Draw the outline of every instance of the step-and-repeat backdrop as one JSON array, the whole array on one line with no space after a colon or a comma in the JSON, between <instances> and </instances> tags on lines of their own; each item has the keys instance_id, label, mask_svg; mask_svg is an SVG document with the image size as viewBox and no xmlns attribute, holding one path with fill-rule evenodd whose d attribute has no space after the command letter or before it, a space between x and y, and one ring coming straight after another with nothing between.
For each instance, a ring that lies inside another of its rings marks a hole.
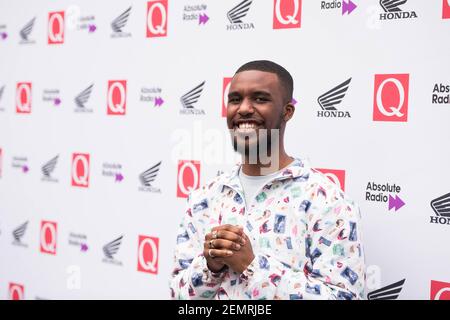
<instances>
[{"instance_id":1,"label":"step-and-repeat backdrop","mask_svg":"<svg viewBox=\"0 0 450 320\"><path fill-rule=\"evenodd\" d=\"M225 0L49 1L1 0L0 5L0 299L76 299L85 298L166 299L170 296L168 282L171 272L177 227L184 213L187 193L222 172L230 169L235 162L225 123L226 97L230 79L240 65L250 60L267 59L283 65L294 77L295 116L286 129L287 149L291 155L308 159L359 203L362 209L367 268L367 299L450 299L450 122L450 0Z\"/></svg>"}]
</instances>

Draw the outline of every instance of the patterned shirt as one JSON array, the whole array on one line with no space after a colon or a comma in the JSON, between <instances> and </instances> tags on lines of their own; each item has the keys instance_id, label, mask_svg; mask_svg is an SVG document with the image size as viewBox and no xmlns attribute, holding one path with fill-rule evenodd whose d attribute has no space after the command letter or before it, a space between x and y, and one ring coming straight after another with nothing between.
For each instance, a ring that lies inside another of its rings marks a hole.
<instances>
[{"instance_id":1,"label":"patterned shirt","mask_svg":"<svg viewBox=\"0 0 450 320\"><path fill-rule=\"evenodd\" d=\"M360 230L360 208L344 194L342 190L324 175L313 169L303 160L295 159L290 165L280 172L256 194L255 198L246 203L238 175L240 165L236 166L229 175L223 174L189 195L187 209L179 229L175 251L175 264L170 280L171 296L175 299L362 299L364 294L365 278L364 256ZM205 236L214 227L223 224L241 225L250 239L255 258L247 268L240 274L229 269L221 273L213 273L207 267L206 259L203 255L203 247Z\"/></svg>"}]
</instances>

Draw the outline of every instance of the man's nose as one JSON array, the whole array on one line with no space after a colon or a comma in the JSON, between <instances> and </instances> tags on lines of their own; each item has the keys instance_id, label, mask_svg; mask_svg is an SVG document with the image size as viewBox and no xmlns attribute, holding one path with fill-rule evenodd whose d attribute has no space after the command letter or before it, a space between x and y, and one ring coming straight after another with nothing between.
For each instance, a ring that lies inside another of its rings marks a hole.
<instances>
[{"instance_id":1,"label":"man's nose","mask_svg":"<svg viewBox=\"0 0 450 320\"><path fill-rule=\"evenodd\" d=\"M251 100L247 98L244 98L241 103L239 107L238 112L241 115L245 115L254 113L254 109L253 104Z\"/></svg>"}]
</instances>

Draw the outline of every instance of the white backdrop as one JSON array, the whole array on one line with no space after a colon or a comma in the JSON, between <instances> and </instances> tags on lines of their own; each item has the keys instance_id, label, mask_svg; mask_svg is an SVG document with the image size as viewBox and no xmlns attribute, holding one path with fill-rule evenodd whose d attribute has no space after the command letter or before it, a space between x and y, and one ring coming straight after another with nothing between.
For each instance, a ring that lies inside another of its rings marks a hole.
<instances>
[{"instance_id":1,"label":"white backdrop","mask_svg":"<svg viewBox=\"0 0 450 320\"><path fill-rule=\"evenodd\" d=\"M224 78L230 77L241 64L254 59L270 59L284 66L294 76L296 112L286 131L287 149L291 155L308 158L316 168L343 170L334 174L345 177L345 191L361 205L367 267L367 293L406 279L399 287L398 299L450 298L450 256L447 245L450 240L450 215L443 202L431 206L429 202L450 192L450 151L448 147L450 110L450 4L445 0L410 0L385 12L379 0L328 1L304 0L249 0L233 11L243 0L93 1L0 1L0 298L51 299L108 298L169 299L168 279L171 271L177 226L184 212L185 198L177 196L177 190L190 187L193 173L201 185L234 163L222 110ZM341 103L335 105L337 117L320 116L319 96L351 78ZM387 202L367 200L369 184L395 184L401 190L382 192ZM193 110L184 108L179 98L205 81ZM139 176L158 163L149 182L145 187ZM197 161L195 166L188 166L179 176L180 160ZM122 80L116 86L108 103L108 82ZM86 158L76 158L78 153L89 155L89 166L82 167ZM243 13L239 23L236 11ZM441 98L433 104L434 94Z\"/></svg>"}]
</instances>

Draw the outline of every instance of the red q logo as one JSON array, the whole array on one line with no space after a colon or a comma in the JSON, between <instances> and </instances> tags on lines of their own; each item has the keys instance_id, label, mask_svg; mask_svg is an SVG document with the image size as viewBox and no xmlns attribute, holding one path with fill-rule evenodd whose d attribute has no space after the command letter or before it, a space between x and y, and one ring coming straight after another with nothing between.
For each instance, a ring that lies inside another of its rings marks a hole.
<instances>
[{"instance_id":1,"label":"red q logo","mask_svg":"<svg viewBox=\"0 0 450 320\"><path fill-rule=\"evenodd\" d=\"M374 102L373 121L383 121L406 122L408 113L408 103L409 81L409 74L383 74L379 75L375 75L374 98Z\"/></svg>"},{"instance_id":2,"label":"red q logo","mask_svg":"<svg viewBox=\"0 0 450 320\"><path fill-rule=\"evenodd\" d=\"M19 284L14 283L10 283L8 293L9 291L9 299L12 300L23 300L24 298L24 286Z\"/></svg>"},{"instance_id":3,"label":"red q logo","mask_svg":"<svg viewBox=\"0 0 450 320\"><path fill-rule=\"evenodd\" d=\"M445 19L450 19L450 0L443 0L443 9L442 18Z\"/></svg>"},{"instance_id":4,"label":"red q logo","mask_svg":"<svg viewBox=\"0 0 450 320\"><path fill-rule=\"evenodd\" d=\"M430 300L450 300L450 283L443 282L431 280L430 296Z\"/></svg>"},{"instance_id":5,"label":"red q logo","mask_svg":"<svg viewBox=\"0 0 450 320\"><path fill-rule=\"evenodd\" d=\"M299 28L300 28L301 24L301 0L274 0L273 19L273 29Z\"/></svg>"},{"instance_id":6,"label":"red q logo","mask_svg":"<svg viewBox=\"0 0 450 320\"><path fill-rule=\"evenodd\" d=\"M40 251L43 253L51 254L55 255L56 253L57 231L57 222L43 221L41 222L40 239Z\"/></svg>"},{"instance_id":7,"label":"red q logo","mask_svg":"<svg viewBox=\"0 0 450 320\"><path fill-rule=\"evenodd\" d=\"M89 184L89 176L90 158L89 154L74 153L72 159L72 186L88 188Z\"/></svg>"},{"instance_id":8,"label":"red q logo","mask_svg":"<svg viewBox=\"0 0 450 320\"><path fill-rule=\"evenodd\" d=\"M227 113L227 109L228 95L232 78L230 77L225 77L227 78L223 78L222 97L222 117L226 117Z\"/></svg>"},{"instance_id":9,"label":"red q logo","mask_svg":"<svg viewBox=\"0 0 450 320\"><path fill-rule=\"evenodd\" d=\"M17 83L16 92L16 112L19 113L31 113L31 102L32 84L29 82L20 82L22 83Z\"/></svg>"},{"instance_id":10,"label":"red q logo","mask_svg":"<svg viewBox=\"0 0 450 320\"><path fill-rule=\"evenodd\" d=\"M53 12L49 13L48 26L48 44L62 44L64 41L64 11L60 11L62 12Z\"/></svg>"},{"instance_id":11,"label":"red q logo","mask_svg":"<svg viewBox=\"0 0 450 320\"><path fill-rule=\"evenodd\" d=\"M334 183L343 191L345 191L345 170L329 169L321 169L317 168L316 170L322 173L327 177Z\"/></svg>"},{"instance_id":12,"label":"red q logo","mask_svg":"<svg viewBox=\"0 0 450 320\"><path fill-rule=\"evenodd\" d=\"M147 37L163 37L167 36L167 31L168 9L168 0L155 0L147 2Z\"/></svg>"},{"instance_id":13,"label":"red q logo","mask_svg":"<svg viewBox=\"0 0 450 320\"><path fill-rule=\"evenodd\" d=\"M139 235L138 250L138 271L143 272L154 274L158 274L158 262L159 244L159 240L158 238Z\"/></svg>"},{"instance_id":14,"label":"red q logo","mask_svg":"<svg viewBox=\"0 0 450 320\"><path fill-rule=\"evenodd\" d=\"M107 115L125 115L126 109L126 91L127 85L126 80L112 80L108 82L107 106Z\"/></svg>"},{"instance_id":15,"label":"red q logo","mask_svg":"<svg viewBox=\"0 0 450 320\"><path fill-rule=\"evenodd\" d=\"M180 160L178 164L177 185L177 197L183 198L187 198L190 191L198 188L200 183L200 162L198 161L184 160Z\"/></svg>"}]
</instances>

